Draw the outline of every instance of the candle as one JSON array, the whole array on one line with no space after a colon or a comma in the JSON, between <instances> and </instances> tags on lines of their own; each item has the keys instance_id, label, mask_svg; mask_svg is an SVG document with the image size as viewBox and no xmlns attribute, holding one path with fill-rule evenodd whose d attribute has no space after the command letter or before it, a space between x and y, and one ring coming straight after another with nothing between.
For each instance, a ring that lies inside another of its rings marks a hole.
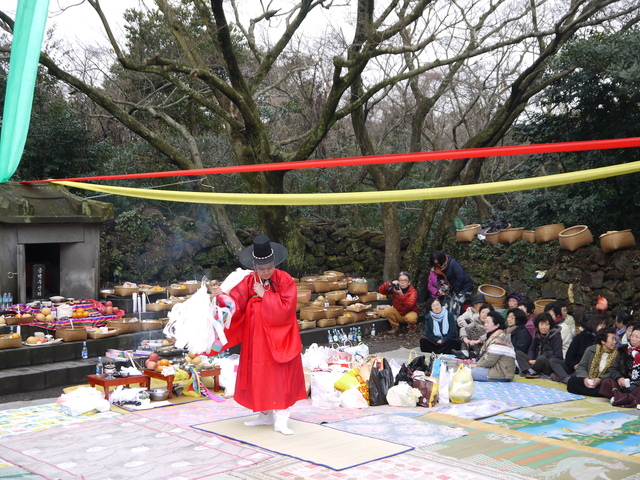
<instances>
[{"instance_id":1,"label":"candle","mask_svg":"<svg viewBox=\"0 0 640 480\"><path fill-rule=\"evenodd\" d=\"M142 313L146 313L146 295L144 292L142 295L142 307L141 311Z\"/></svg>"},{"instance_id":2,"label":"candle","mask_svg":"<svg viewBox=\"0 0 640 480\"><path fill-rule=\"evenodd\" d=\"M138 296L136 292L132 293L132 302L133 306L132 309L132 313L136 313L138 309Z\"/></svg>"}]
</instances>

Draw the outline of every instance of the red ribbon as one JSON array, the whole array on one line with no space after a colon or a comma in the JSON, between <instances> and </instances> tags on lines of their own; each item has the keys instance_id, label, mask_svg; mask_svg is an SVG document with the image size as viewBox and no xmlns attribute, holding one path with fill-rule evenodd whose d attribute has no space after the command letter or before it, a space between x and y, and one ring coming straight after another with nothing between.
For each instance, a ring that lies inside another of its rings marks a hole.
<instances>
[{"instance_id":1,"label":"red ribbon","mask_svg":"<svg viewBox=\"0 0 640 480\"><path fill-rule=\"evenodd\" d=\"M452 159L495 157L518 155L575 151L598 150L636 147L640 146L640 136L622 139L582 141L496 147L491 147L437 151L339 158L320 160L313 160L207 168L200 169L101 176L23 181L20 183L36 183L56 181L85 181L108 180L208 175L216 174L287 170L381 164L429 161Z\"/></svg>"}]
</instances>

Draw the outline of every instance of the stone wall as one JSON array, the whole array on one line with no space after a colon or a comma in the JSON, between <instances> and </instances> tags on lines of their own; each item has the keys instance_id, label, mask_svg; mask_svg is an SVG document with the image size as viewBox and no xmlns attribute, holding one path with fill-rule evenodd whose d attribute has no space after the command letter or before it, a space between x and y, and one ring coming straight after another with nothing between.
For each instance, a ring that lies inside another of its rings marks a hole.
<instances>
[{"instance_id":1,"label":"stone wall","mask_svg":"<svg viewBox=\"0 0 640 480\"><path fill-rule=\"evenodd\" d=\"M566 299L575 304L589 308L595 305L598 295L605 297L613 311L624 308L637 310L640 300L640 254L635 248L608 253L601 251L597 242L573 252L560 249L558 241L536 244L521 241L513 244L492 246L475 240L471 243L457 243L452 239L445 249L461 262L477 284L493 284L501 286L509 292L517 291L533 300L543 298Z\"/></svg>"},{"instance_id":2,"label":"stone wall","mask_svg":"<svg viewBox=\"0 0 640 480\"><path fill-rule=\"evenodd\" d=\"M476 240L470 243L457 243L452 235L442 250L452 254L472 276L476 287L482 284L499 285L509 292L516 291L533 300L544 298L568 299L587 308L594 305L598 295L606 297L612 309L631 308L640 304L640 253L635 248L606 254L601 251L596 242L573 253L559 248L558 241L536 244L521 241L511 244L490 245ZM134 219L136 228L122 228L103 233L103 284L114 284L113 269L120 268L120 279L152 284L163 284L186 279L200 278L204 275L221 279L238 266L237 260L230 258L218 234L206 223L180 217L172 222L162 218L158 211L147 211ZM378 231L351 229L346 222L338 223L319 218L300 222L300 229L305 239L307 249L303 272L291 272L295 276L320 274L326 270L337 270L349 275L366 277L372 285L381 284L384 258L384 234ZM247 246L258 232L246 230L237 232L241 242ZM424 267L414 285L422 289L429 269L425 259ZM148 232L141 238L126 238L127 231ZM402 249L408 245L408 238L402 242ZM127 268L131 268L131 274L121 273Z\"/></svg>"}]
</instances>

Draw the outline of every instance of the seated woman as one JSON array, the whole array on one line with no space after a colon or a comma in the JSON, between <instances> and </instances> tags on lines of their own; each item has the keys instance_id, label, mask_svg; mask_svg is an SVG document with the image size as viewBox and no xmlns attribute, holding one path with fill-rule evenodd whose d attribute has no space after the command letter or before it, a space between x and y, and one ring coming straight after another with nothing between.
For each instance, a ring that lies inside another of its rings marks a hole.
<instances>
[{"instance_id":1,"label":"seated woman","mask_svg":"<svg viewBox=\"0 0 640 480\"><path fill-rule=\"evenodd\" d=\"M558 358L562 359L562 339L560 329L556 327L555 323L552 318L548 313L541 313L535 318L534 323L536 330L534 337L529 349L528 357L531 367L526 371L520 373L527 378L539 378L541 373L548 376L552 373L550 362L550 358Z\"/></svg>"},{"instance_id":2,"label":"seated woman","mask_svg":"<svg viewBox=\"0 0 640 480\"><path fill-rule=\"evenodd\" d=\"M506 332L514 348L516 356L516 363L520 372L525 372L529 369L528 354L532 339L530 334L526 327L528 317L524 311L516 307L507 311L506 319L507 327Z\"/></svg>"},{"instance_id":3,"label":"seated woman","mask_svg":"<svg viewBox=\"0 0 640 480\"><path fill-rule=\"evenodd\" d=\"M512 344L505 332L507 326L505 319L497 312L493 311L488 314L485 324L487 339L482 346L479 358L476 364L472 366L472 376L475 381L494 382L507 382L512 380L515 374L515 352Z\"/></svg>"},{"instance_id":4,"label":"seated woman","mask_svg":"<svg viewBox=\"0 0 640 480\"><path fill-rule=\"evenodd\" d=\"M610 377L603 379L599 390L600 395L611 399L611 405L630 408L637 407L640 402L640 329L634 328L628 335L628 345L621 346L618 350L618 359L612 366L610 372Z\"/></svg>"},{"instance_id":5,"label":"seated woman","mask_svg":"<svg viewBox=\"0 0 640 480\"><path fill-rule=\"evenodd\" d=\"M480 314L480 307L487 302L483 294L477 294L472 296L470 300L471 306L466 309L463 314L458 317L457 320L458 327L461 329L473 323L477 322Z\"/></svg>"},{"instance_id":6,"label":"seated woman","mask_svg":"<svg viewBox=\"0 0 640 480\"><path fill-rule=\"evenodd\" d=\"M596 343L586 349L584 354L576 369L575 374L568 379L567 386L567 391L575 394L596 397L602 396L600 392L601 383L604 378L610 378L612 374L611 367L617 357L615 328L607 327L598 331L596 335Z\"/></svg>"},{"instance_id":7,"label":"seated woman","mask_svg":"<svg viewBox=\"0 0 640 480\"><path fill-rule=\"evenodd\" d=\"M502 313L503 317L506 319L509 310L517 308L519 304L523 299L523 296L517 292L512 292L506 297L507 307Z\"/></svg>"},{"instance_id":8,"label":"seated woman","mask_svg":"<svg viewBox=\"0 0 640 480\"><path fill-rule=\"evenodd\" d=\"M535 309L535 304L531 300L527 299L522 299L518 304L518 308L524 311L528 318L526 325L527 330L528 330L532 338L534 337L536 330L534 323L535 315L534 313Z\"/></svg>"},{"instance_id":9,"label":"seated woman","mask_svg":"<svg viewBox=\"0 0 640 480\"><path fill-rule=\"evenodd\" d=\"M488 313L495 310L490 304L484 302L478 309L478 317L466 325L460 328L459 334L461 342L461 350L456 350L452 352L457 357L462 359L477 358L483 343L486 339L486 332L484 326ZM460 324L461 315L457 323Z\"/></svg>"},{"instance_id":10,"label":"seated woman","mask_svg":"<svg viewBox=\"0 0 640 480\"><path fill-rule=\"evenodd\" d=\"M564 359L552 358L550 362L553 372L551 375L552 380L564 383L566 384L571 374L574 373L587 348L595 344L596 336L597 331L607 326L607 318L601 314L586 313L580 321L582 330L579 334L575 336L568 348Z\"/></svg>"},{"instance_id":11,"label":"seated woman","mask_svg":"<svg viewBox=\"0 0 640 480\"><path fill-rule=\"evenodd\" d=\"M422 352L445 353L450 353L454 349L459 349L460 344L454 315L443 306L437 298L432 298L427 303L427 308L428 312L425 316L425 337L420 340L420 348Z\"/></svg>"}]
</instances>

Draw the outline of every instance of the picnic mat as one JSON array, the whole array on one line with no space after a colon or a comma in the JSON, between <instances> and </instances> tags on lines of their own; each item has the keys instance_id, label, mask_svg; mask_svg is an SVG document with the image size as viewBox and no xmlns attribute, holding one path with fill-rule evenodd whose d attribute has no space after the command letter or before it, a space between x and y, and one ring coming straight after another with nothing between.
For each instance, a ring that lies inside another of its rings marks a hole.
<instances>
[{"instance_id":1,"label":"picnic mat","mask_svg":"<svg viewBox=\"0 0 640 480\"><path fill-rule=\"evenodd\" d=\"M413 447L420 447L458 438L467 434L462 428L454 428L430 423L426 420L420 420L402 415L386 414L374 415L328 424L327 427L345 432L356 434Z\"/></svg>"},{"instance_id":2,"label":"picnic mat","mask_svg":"<svg viewBox=\"0 0 640 480\"><path fill-rule=\"evenodd\" d=\"M330 480L494 480L531 480L520 475L504 472L484 466L463 464L459 462L453 463L448 458L444 463L441 457L434 461L430 452L423 452L419 449L415 449L408 452L354 467L339 471L335 471L322 466L301 461L288 457L278 456L255 465L232 471L232 479L249 480L298 480L307 479Z\"/></svg>"},{"instance_id":3,"label":"picnic mat","mask_svg":"<svg viewBox=\"0 0 640 480\"><path fill-rule=\"evenodd\" d=\"M577 400L585 397L573 394L553 388L548 388L537 385L528 384L516 382L474 382L474 393L471 400L488 399L508 399L510 403L518 404L523 407L555 403L572 400Z\"/></svg>"},{"instance_id":4,"label":"picnic mat","mask_svg":"<svg viewBox=\"0 0 640 480\"><path fill-rule=\"evenodd\" d=\"M123 410L127 412L135 412L173 406L208 400L212 400L208 398L200 396L198 397L193 397L185 395L178 395L163 401L152 401L144 408L126 404L122 405L112 404L112 410L115 411ZM224 401L224 399L216 395L215 398L216 401Z\"/></svg>"},{"instance_id":5,"label":"picnic mat","mask_svg":"<svg viewBox=\"0 0 640 480\"><path fill-rule=\"evenodd\" d=\"M640 452L640 417L621 411L600 414L596 416L575 417L571 419L549 417L522 409L484 420L484 422L506 428L544 437L553 438L566 441L570 443L604 449L628 455Z\"/></svg>"},{"instance_id":6,"label":"picnic mat","mask_svg":"<svg viewBox=\"0 0 640 480\"><path fill-rule=\"evenodd\" d=\"M440 413L473 420L489 417L513 410L520 409L520 405L510 402L504 402L497 400L481 399L479 400L473 400L467 403L461 404L438 404L435 410Z\"/></svg>"},{"instance_id":7,"label":"picnic mat","mask_svg":"<svg viewBox=\"0 0 640 480\"><path fill-rule=\"evenodd\" d=\"M0 460L0 479L23 480L43 480L43 477L31 473L17 466L11 464L7 462Z\"/></svg>"},{"instance_id":8,"label":"picnic mat","mask_svg":"<svg viewBox=\"0 0 640 480\"><path fill-rule=\"evenodd\" d=\"M426 417L431 421L443 420L443 425L462 425L469 435L453 440L421 448L427 458L456 465L473 465L489 467L502 471L537 479L570 480L587 480L606 479L611 480L636 479L640 478L640 461L634 457L589 447L570 444L566 442L550 438L542 438L518 431L509 430L481 422L457 418L433 412Z\"/></svg>"},{"instance_id":9,"label":"picnic mat","mask_svg":"<svg viewBox=\"0 0 640 480\"><path fill-rule=\"evenodd\" d=\"M12 435L22 434L40 431L57 426L74 424L116 416L120 414L113 412L97 413L78 416L75 417L64 414L60 409L56 403L40 405L0 411L0 438Z\"/></svg>"},{"instance_id":10,"label":"picnic mat","mask_svg":"<svg viewBox=\"0 0 640 480\"><path fill-rule=\"evenodd\" d=\"M328 428L319 425L293 420L289 420L288 426L294 431L294 435L284 435L274 431L273 426L259 426L249 427L244 425L245 416L233 419L207 423L193 426L193 428L201 430L262 448L272 452L330 468L334 470L341 470L370 462L411 450L411 447Z\"/></svg>"},{"instance_id":11,"label":"picnic mat","mask_svg":"<svg viewBox=\"0 0 640 480\"><path fill-rule=\"evenodd\" d=\"M602 413L616 411L620 411L621 407L613 407L608 399L600 397L585 397L583 399L557 403L552 406L546 405L527 407L528 410L544 415L552 417L566 418L570 418L578 416L595 415ZM633 409L624 409L627 411Z\"/></svg>"},{"instance_id":12,"label":"picnic mat","mask_svg":"<svg viewBox=\"0 0 640 480\"><path fill-rule=\"evenodd\" d=\"M229 442L194 430L130 415L122 415L116 417L0 439L0 458L11 464L49 479L128 480L134 478L149 480L172 478L196 479L228 471L270 458L270 454L242 445Z\"/></svg>"}]
</instances>

